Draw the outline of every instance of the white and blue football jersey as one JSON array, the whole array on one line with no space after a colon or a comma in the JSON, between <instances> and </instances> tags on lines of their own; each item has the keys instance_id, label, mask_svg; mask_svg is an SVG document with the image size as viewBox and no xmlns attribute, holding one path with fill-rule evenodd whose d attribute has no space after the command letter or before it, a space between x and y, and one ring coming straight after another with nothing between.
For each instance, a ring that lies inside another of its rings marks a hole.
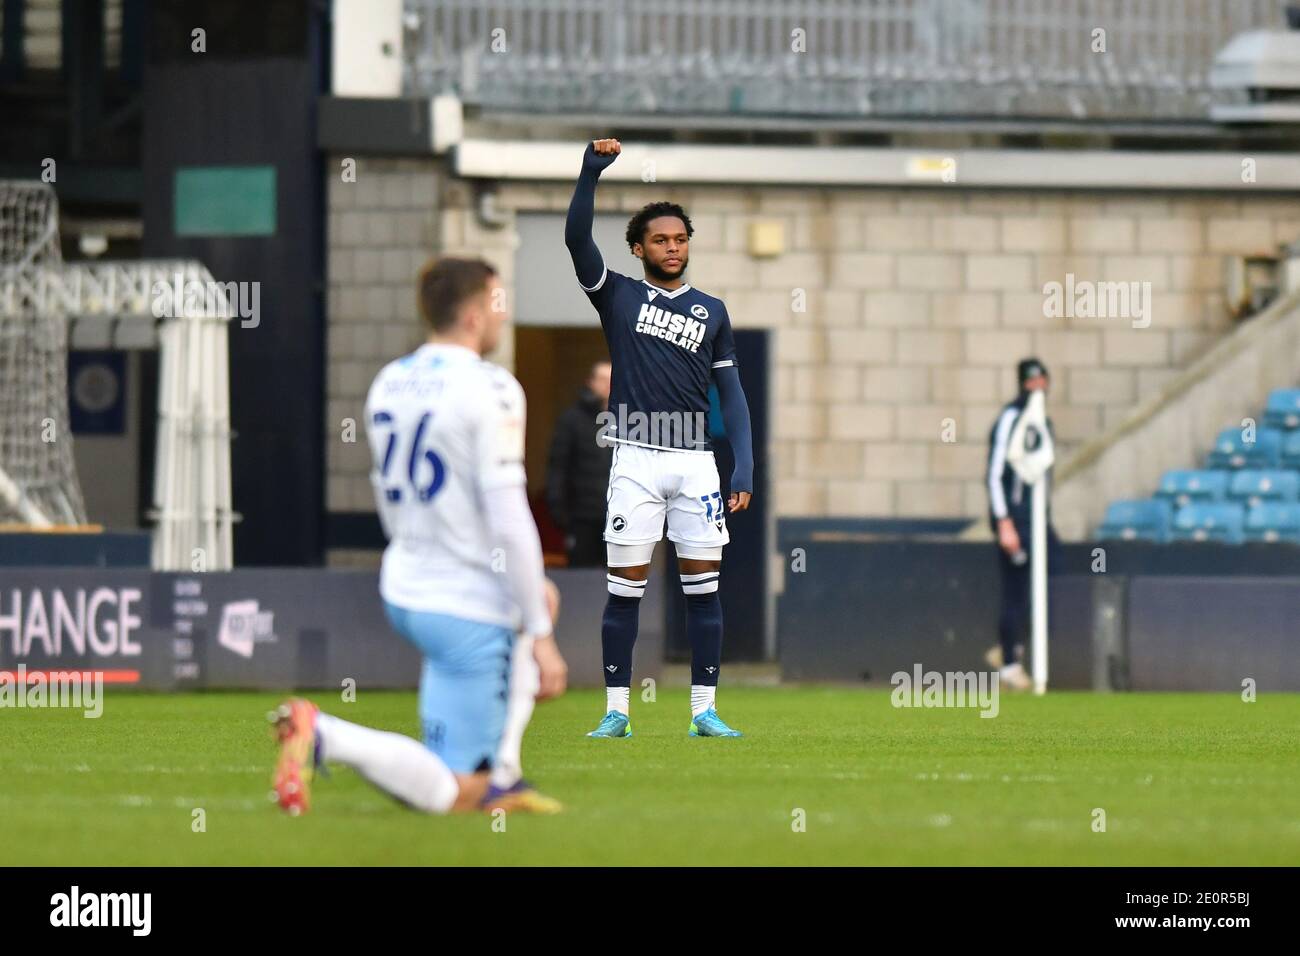
<instances>
[{"instance_id":1,"label":"white and blue football jersey","mask_svg":"<svg viewBox=\"0 0 1300 956\"><path fill-rule=\"evenodd\" d=\"M380 591L385 601L409 610L442 612L470 620L518 628L521 614L509 594L507 576L496 571L483 496L488 489L511 485L524 486L525 399L521 386L507 370L486 361L471 349L453 345L426 344L411 354L386 365L369 390L364 414L372 457L371 477L378 511L389 541L381 564Z\"/></svg>"}]
</instances>

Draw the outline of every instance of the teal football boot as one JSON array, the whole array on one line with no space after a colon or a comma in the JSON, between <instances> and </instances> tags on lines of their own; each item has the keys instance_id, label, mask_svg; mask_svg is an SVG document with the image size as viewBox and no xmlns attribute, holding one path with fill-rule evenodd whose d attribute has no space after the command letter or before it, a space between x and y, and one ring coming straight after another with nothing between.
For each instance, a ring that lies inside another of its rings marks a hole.
<instances>
[{"instance_id":1,"label":"teal football boot","mask_svg":"<svg viewBox=\"0 0 1300 956\"><path fill-rule=\"evenodd\" d=\"M596 730L587 734L588 737L605 738L629 738L633 736L628 716L616 711L610 711L604 716Z\"/></svg>"},{"instance_id":2,"label":"teal football boot","mask_svg":"<svg viewBox=\"0 0 1300 956\"><path fill-rule=\"evenodd\" d=\"M729 727L720 717L714 708L710 708L692 719L689 730L689 735L699 737L742 737L743 733Z\"/></svg>"}]
</instances>

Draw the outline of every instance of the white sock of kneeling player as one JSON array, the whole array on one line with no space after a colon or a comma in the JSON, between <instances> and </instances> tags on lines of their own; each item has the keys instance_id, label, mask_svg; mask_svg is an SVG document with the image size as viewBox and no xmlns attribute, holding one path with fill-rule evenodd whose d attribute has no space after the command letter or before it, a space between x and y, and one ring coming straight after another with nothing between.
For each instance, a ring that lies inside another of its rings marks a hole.
<instances>
[{"instance_id":1,"label":"white sock of kneeling player","mask_svg":"<svg viewBox=\"0 0 1300 956\"><path fill-rule=\"evenodd\" d=\"M317 716L316 730L321 742L322 759L350 766L370 783L414 808L430 813L442 814L450 811L459 793L459 785L453 772L440 758L415 739L401 734L375 730L322 713Z\"/></svg>"},{"instance_id":2,"label":"white sock of kneeling player","mask_svg":"<svg viewBox=\"0 0 1300 956\"><path fill-rule=\"evenodd\" d=\"M523 778L521 753L524 734L532 716L540 686L540 673L533 655L531 638L518 637L513 650L504 729L489 779L491 785L503 790L511 788Z\"/></svg>"}]
</instances>

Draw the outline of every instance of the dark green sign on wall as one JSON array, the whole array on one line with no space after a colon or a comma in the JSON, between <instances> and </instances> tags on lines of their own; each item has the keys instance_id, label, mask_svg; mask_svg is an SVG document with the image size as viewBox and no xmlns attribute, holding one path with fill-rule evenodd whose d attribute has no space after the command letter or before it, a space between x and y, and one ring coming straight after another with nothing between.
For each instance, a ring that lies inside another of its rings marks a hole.
<instances>
[{"instance_id":1,"label":"dark green sign on wall","mask_svg":"<svg viewBox=\"0 0 1300 956\"><path fill-rule=\"evenodd\" d=\"M174 231L177 236L269 236L276 233L276 169L271 166L225 166L221 167L181 167L175 173L174 208Z\"/></svg>"}]
</instances>

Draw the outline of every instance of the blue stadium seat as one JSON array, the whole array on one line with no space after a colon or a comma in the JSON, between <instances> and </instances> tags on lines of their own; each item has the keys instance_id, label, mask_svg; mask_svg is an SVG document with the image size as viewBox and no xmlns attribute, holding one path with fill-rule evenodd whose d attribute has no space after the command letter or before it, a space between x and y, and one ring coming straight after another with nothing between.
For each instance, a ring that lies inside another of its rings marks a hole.
<instances>
[{"instance_id":1,"label":"blue stadium seat","mask_svg":"<svg viewBox=\"0 0 1300 956\"><path fill-rule=\"evenodd\" d=\"M1269 393L1264 416L1264 424L1269 427L1290 430L1300 429L1300 389L1278 389Z\"/></svg>"},{"instance_id":2,"label":"blue stadium seat","mask_svg":"<svg viewBox=\"0 0 1300 956\"><path fill-rule=\"evenodd\" d=\"M1300 545L1300 504L1288 502L1263 502L1250 508L1246 516L1244 531L1244 540L1255 542L1262 541L1266 542L1285 541Z\"/></svg>"},{"instance_id":3,"label":"blue stadium seat","mask_svg":"<svg viewBox=\"0 0 1300 956\"><path fill-rule=\"evenodd\" d=\"M1280 458L1280 464L1282 468L1300 470L1300 430L1285 436Z\"/></svg>"},{"instance_id":4,"label":"blue stadium seat","mask_svg":"<svg viewBox=\"0 0 1300 956\"><path fill-rule=\"evenodd\" d=\"M1171 532L1171 541L1219 541L1232 544L1242 543L1245 509L1238 503L1208 503L1194 502L1179 509L1174 516Z\"/></svg>"},{"instance_id":5,"label":"blue stadium seat","mask_svg":"<svg viewBox=\"0 0 1300 956\"><path fill-rule=\"evenodd\" d=\"M1164 499L1138 499L1112 502L1108 507L1104 520L1097 532L1100 539L1140 540L1161 543L1167 542L1174 509L1171 501Z\"/></svg>"},{"instance_id":6,"label":"blue stadium seat","mask_svg":"<svg viewBox=\"0 0 1300 956\"><path fill-rule=\"evenodd\" d=\"M1220 470L1170 470L1163 475L1155 497L1171 501L1181 508L1191 502L1220 502L1225 500L1231 474Z\"/></svg>"},{"instance_id":7,"label":"blue stadium seat","mask_svg":"<svg viewBox=\"0 0 1300 956\"><path fill-rule=\"evenodd\" d=\"M1275 469L1266 470L1244 469L1233 474L1230 482L1228 496L1230 500L1242 501L1251 507L1263 501L1292 502L1300 501L1300 474L1290 471Z\"/></svg>"},{"instance_id":8,"label":"blue stadium seat","mask_svg":"<svg viewBox=\"0 0 1300 956\"><path fill-rule=\"evenodd\" d=\"M1264 427L1257 429L1254 442L1244 442L1241 427L1230 427L1221 431L1216 440L1214 449L1208 457L1207 466L1211 468L1237 469L1244 468L1278 468L1280 463L1283 432L1277 429Z\"/></svg>"}]
</instances>

